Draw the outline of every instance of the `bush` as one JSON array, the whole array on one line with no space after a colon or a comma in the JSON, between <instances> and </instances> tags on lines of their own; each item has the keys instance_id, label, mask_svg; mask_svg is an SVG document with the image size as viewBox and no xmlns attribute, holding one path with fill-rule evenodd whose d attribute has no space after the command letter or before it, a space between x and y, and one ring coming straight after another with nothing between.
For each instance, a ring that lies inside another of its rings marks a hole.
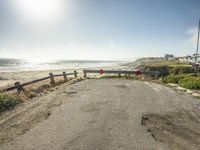
<instances>
[{"instance_id":1,"label":"bush","mask_svg":"<svg viewBox=\"0 0 200 150\"><path fill-rule=\"evenodd\" d=\"M164 83L179 83L179 81L183 78L185 77L182 75L168 75L170 76L164 77L162 79Z\"/></svg>"},{"instance_id":2,"label":"bush","mask_svg":"<svg viewBox=\"0 0 200 150\"><path fill-rule=\"evenodd\" d=\"M173 74L177 74L190 73L194 73L194 69L192 67L188 66L178 66L174 67L170 67L170 73Z\"/></svg>"},{"instance_id":3,"label":"bush","mask_svg":"<svg viewBox=\"0 0 200 150\"><path fill-rule=\"evenodd\" d=\"M199 90L200 88L200 78L196 77L187 77L185 78L184 78L179 81L179 85L185 88Z\"/></svg>"},{"instance_id":4,"label":"bush","mask_svg":"<svg viewBox=\"0 0 200 150\"><path fill-rule=\"evenodd\" d=\"M6 94L2 93L0 93L0 113L4 111L8 110L12 108L18 104L22 102L22 100L16 96Z\"/></svg>"},{"instance_id":5,"label":"bush","mask_svg":"<svg viewBox=\"0 0 200 150\"><path fill-rule=\"evenodd\" d=\"M144 70L145 71L151 76L155 76L155 72L156 72L160 75L158 76L165 76L169 74L168 67L166 66L146 66Z\"/></svg>"},{"instance_id":6,"label":"bush","mask_svg":"<svg viewBox=\"0 0 200 150\"><path fill-rule=\"evenodd\" d=\"M166 77L163 77L162 79L164 83L175 83L185 88L199 90L200 88L200 76L196 76L189 74L180 74L178 75L170 75Z\"/></svg>"}]
</instances>

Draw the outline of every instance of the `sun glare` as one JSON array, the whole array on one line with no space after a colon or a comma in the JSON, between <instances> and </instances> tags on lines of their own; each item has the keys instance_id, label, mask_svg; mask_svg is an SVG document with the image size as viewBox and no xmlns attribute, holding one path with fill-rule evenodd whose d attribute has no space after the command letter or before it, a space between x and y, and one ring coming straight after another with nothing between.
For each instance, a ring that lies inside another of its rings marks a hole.
<instances>
[{"instance_id":1,"label":"sun glare","mask_svg":"<svg viewBox=\"0 0 200 150\"><path fill-rule=\"evenodd\" d=\"M62 0L13 0L14 7L15 7L17 11L20 16L21 17L27 21L34 23L46 23L53 22L59 19L63 16L65 8L64 2L66 1Z\"/></svg>"}]
</instances>

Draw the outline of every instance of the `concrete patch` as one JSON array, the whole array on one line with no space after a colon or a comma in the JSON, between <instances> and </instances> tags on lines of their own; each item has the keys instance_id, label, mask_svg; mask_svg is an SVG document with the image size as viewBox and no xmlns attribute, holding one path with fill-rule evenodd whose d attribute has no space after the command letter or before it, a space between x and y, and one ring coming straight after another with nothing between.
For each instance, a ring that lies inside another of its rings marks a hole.
<instances>
[{"instance_id":1,"label":"concrete patch","mask_svg":"<svg viewBox=\"0 0 200 150\"><path fill-rule=\"evenodd\" d=\"M196 97L200 97L200 94L196 93L193 93L192 96Z\"/></svg>"},{"instance_id":2,"label":"concrete patch","mask_svg":"<svg viewBox=\"0 0 200 150\"><path fill-rule=\"evenodd\" d=\"M182 91L185 91L188 90L182 87L179 87L179 86L175 89Z\"/></svg>"},{"instance_id":3,"label":"concrete patch","mask_svg":"<svg viewBox=\"0 0 200 150\"><path fill-rule=\"evenodd\" d=\"M194 91L188 89L188 90L185 91L189 94L195 93L194 92Z\"/></svg>"},{"instance_id":4,"label":"concrete patch","mask_svg":"<svg viewBox=\"0 0 200 150\"><path fill-rule=\"evenodd\" d=\"M178 85L176 84L170 83L166 84L172 87L178 87Z\"/></svg>"}]
</instances>

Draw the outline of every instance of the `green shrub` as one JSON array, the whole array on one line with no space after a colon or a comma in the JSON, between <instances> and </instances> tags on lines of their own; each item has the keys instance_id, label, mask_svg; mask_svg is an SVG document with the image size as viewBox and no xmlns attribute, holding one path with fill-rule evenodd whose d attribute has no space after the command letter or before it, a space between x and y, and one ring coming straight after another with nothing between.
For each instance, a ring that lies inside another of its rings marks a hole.
<instances>
[{"instance_id":1,"label":"green shrub","mask_svg":"<svg viewBox=\"0 0 200 150\"><path fill-rule=\"evenodd\" d=\"M158 72L160 78L160 76L165 76L169 75L169 71L167 66L163 66L159 65L161 66L145 66L144 70L151 76L155 76L155 73L153 72Z\"/></svg>"},{"instance_id":2,"label":"green shrub","mask_svg":"<svg viewBox=\"0 0 200 150\"><path fill-rule=\"evenodd\" d=\"M162 78L162 79L164 83L178 83L180 79L181 80L183 77L184 79L184 76L178 75L170 75L168 76Z\"/></svg>"},{"instance_id":3,"label":"green shrub","mask_svg":"<svg viewBox=\"0 0 200 150\"><path fill-rule=\"evenodd\" d=\"M180 74L189 73L193 73L194 71L194 69L190 66L178 66L174 67L169 67L170 73L171 74Z\"/></svg>"},{"instance_id":4,"label":"green shrub","mask_svg":"<svg viewBox=\"0 0 200 150\"><path fill-rule=\"evenodd\" d=\"M199 90L200 88L200 78L196 77L187 77L185 78L184 78L179 81L179 85L185 88Z\"/></svg>"},{"instance_id":5,"label":"green shrub","mask_svg":"<svg viewBox=\"0 0 200 150\"><path fill-rule=\"evenodd\" d=\"M200 88L200 76L195 76L191 74L179 74L177 75L170 75L166 77L163 77L162 80L164 83L175 83L185 88L199 90Z\"/></svg>"},{"instance_id":6,"label":"green shrub","mask_svg":"<svg viewBox=\"0 0 200 150\"><path fill-rule=\"evenodd\" d=\"M16 96L6 94L2 93L0 93L0 113L4 111L8 110L12 108L16 105L20 103L21 101L22 103L21 99Z\"/></svg>"}]
</instances>

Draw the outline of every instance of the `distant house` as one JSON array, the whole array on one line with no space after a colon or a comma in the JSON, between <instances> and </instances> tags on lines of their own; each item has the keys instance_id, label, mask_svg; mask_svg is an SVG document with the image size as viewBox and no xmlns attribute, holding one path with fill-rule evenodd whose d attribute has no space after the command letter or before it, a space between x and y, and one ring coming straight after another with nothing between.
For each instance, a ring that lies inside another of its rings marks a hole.
<instances>
[{"instance_id":1,"label":"distant house","mask_svg":"<svg viewBox=\"0 0 200 150\"><path fill-rule=\"evenodd\" d=\"M193 63L193 59L194 60L192 56L188 55L189 56L186 56L185 60L186 58L186 62L191 63Z\"/></svg>"},{"instance_id":2,"label":"distant house","mask_svg":"<svg viewBox=\"0 0 200 150\"><path fill-rule=\"evenodd\" d=\"M184 57L177 57L177 60L182 63L186 61L185 60Z\"/></svg>"},{"instance_id":3,"label":"distant house","mask_svg":"<svg viewBox=\"0 0 200 150\"><path fill-rule=\"evenodd\" d=\"M148 60L153 61L161 61L166 59L163 57L148 57Z\"/></svg>"},{"instance_id":4,"label":"distant house","mask_svg":"<svg viewBox=\"0 0 200 150\"><path fill-rule=\"evenodd\" d=\"M164 60L164 57L157 57L157 60L160 61Z\"/></svg>"},{"instance_id":5,"label":"distant house","mask_svg":"<svg viewBox=\"0 0 200 150\"><path fill-rule=\"evenodd\" d=\"M170 61L175 60L175 59L174 55L170 54L167 54L164 56L165 60Z\"/></svg>"},{"instance_id":6,"label":"distant house","mask_svg":"<svg viewBox=\"0 0 200 150\"><path fill-rule=\"evenodd\" d=\"M176 58L179 62L184 63L194 63L194 58L192 56L188 55L189 56L179 57Z\"/></svg>"},{"instance_id":7,"label":"distant house","mask_svg":"<svg viewBox=\"0 0 200 150\"><path fill-rule=\"evenodd\" d=\"M196 54L198 55L194 54L192 58L193 58L193 63L195 63L195 59L197 56L197 63L200 64L200 54Z\"/></svg>"}]
</instances>

